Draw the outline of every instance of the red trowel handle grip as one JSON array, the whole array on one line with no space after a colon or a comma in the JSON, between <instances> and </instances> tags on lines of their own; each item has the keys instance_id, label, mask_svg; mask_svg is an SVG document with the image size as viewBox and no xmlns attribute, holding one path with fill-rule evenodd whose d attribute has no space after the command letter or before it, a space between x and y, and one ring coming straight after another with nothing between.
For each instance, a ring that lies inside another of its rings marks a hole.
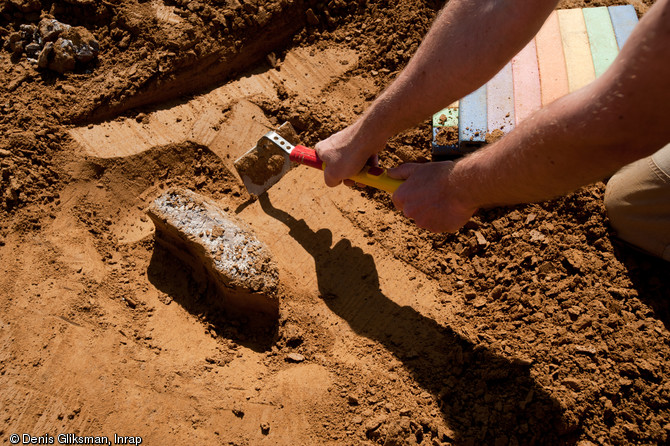
<instances>
[{"instance_id":1,"label":"red trowel handle grip","mask_svg":"<svg viewBox=\"0 0 670 446\"><path fill-rule=\"evenodd\" d=\"M292 150L290 154L290 160L294 162L318 169L322 170L324 169L324 165L323 161L319 158L315 150L301 145L296 145Z\"/></svg>"},{"instance_id":2,"label":"red trowel handle grip","mask_svg":"<svg viewBox=\"0 0 670 446\"><path fill-rule=\"evenodd\" d=\"M385 169L379 167L365 166L363 170L358 174L350 178L352 180L356 182L392 193L402 184L404 180L399 180L388 177ZM324 170L325 165L313 149L300 145L296 145L290 153L290 160L294 162L318 169Z\"/></svg>"}]
</instances>

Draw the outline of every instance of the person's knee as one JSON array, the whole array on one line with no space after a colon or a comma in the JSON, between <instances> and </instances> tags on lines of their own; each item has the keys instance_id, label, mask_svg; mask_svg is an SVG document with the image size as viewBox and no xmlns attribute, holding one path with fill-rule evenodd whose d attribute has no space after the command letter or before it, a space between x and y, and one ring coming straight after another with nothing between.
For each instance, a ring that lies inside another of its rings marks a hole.
<instances>
[{"instance_id":1,"label":"person's knee","mask_svg":"<svg viewBox=\"0 0 670 446\"><path fill-rule=\"evenodd\" d=\"M621 221L626 219L629 214L631 203L626 197L628 191L630 191L630 184L631 178L627 175L625 171L620 171L611 177L607 183L604 199L604 203L610 223L613 229L617 230Z\"/></svg>"},{"instance_id":2,"label":"person's knee","mask_svg":"<svg viewBox=\"0 0 670 446\"><path fill-rule=\"evenodd\" d=\"M656 256L670 260L670 178L651 156L637 161L625 167L618 172L608 181L604 199L605 205L612 229L616 232L617 237L635 246Z\"/></svg>"}]
</instances>

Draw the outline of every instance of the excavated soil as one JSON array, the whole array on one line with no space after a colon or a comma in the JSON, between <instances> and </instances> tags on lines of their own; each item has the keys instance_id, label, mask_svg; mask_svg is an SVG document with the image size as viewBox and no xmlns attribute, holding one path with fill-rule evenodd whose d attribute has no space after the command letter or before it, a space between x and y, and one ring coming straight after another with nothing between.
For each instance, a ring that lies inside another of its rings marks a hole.
<instances>
[{"instance_id":1,"label":"excavated soil","mask_svg":"<svg viewBox=\"0 0 670 446\"><path fill-rule=\"evenodd\" d=\"M142 436L143 444L302 445L388 445L667 444L670 436L670 320L667 265L620 244L609 227L602 203L604 182L585 187L565 197L537 204L481 211L457 234L434 234L418 229L395 210L385 192L324 187L320 171L298 166L255 201L243 186L232 164L270 129L289 120L307 146L350 124L409 60L443 2L363 0L354 2L198 0L5 0L0 2L0 333L0 438L6 443L12 434L58 439L58 434ZM258 329L249 316L231 315L206 303L211 290L184 264L155 242L153 225L144 212L155 197L172 187L188 188L208 197L249 226L272 253L279 269L280 319L272 331ZM23 25L37 24L43 17L87 29L100 45L97 58L62 74L39 68L18 45ZM429 120L391 139L379 161L386 166L430 160ZM562 1L559 7L583 7L622 3L614 1ZM642 16L652 0L630 0Z\"/></svg>"}]
</instances>

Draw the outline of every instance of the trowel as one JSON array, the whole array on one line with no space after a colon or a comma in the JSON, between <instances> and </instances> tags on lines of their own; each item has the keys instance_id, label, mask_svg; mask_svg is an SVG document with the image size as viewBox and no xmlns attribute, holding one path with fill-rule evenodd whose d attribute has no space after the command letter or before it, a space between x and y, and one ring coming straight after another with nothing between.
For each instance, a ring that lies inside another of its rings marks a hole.
<instances>
[{"instance_id":1,"label":"trowel","mask_svg":"<svg viewBox=\"0 0 670 446\"><path fill-rule=\"evenodd\" d=\"M263 136L255 146L235 161L234 165L248 191L255 196L259 196L275 184L293 167L300 164L322 170L326 166L313 149L297 144L298 137L290 123L286 122L275 131L270 131ZM375 166L365 166L361 172L349 178L357 183L369 186L392 193L402 184L404 180L390 178L385 169Z\"/></svg>"}]
</instances>

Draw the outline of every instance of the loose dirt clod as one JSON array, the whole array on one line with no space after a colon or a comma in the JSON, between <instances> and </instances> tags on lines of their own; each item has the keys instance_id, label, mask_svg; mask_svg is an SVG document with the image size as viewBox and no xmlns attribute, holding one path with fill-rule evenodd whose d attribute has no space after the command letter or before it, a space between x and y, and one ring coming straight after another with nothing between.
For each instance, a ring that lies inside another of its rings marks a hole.
<instances>
[{"instance_id":1,"label":"loose dirt clod","mask_svg":"<svg viewBox=\"0 0 670 446\"><path fill-rule=\"evenodd\" d=\"M255 195L259 195L281 179L292 166L287 154L275 144L265 138L261 138L255 146L241 157L235 161L234 165L249 192ZM277 129L277 133L293 144L298 144L298 136L291 124L288 121Z\"/></svg>"},{"instance_id":2,"label":"loose dirt clod","mask_svg":"<svg viewBox=\"0 0 670 446\"><path fill-rule=\"evenodd\" d=\"M459 141L458 136L458 128L452 126L450 127L444 127L439 130L436 136L436 141L439 145L444 146L457 146Z\"/></svg>"},{"instance_id":3,"label":"loose dirt clod","mask_svg":"<svg viewBox=\"0 0 670 446\"><path fill-rule=\"evenodd\" d=\"M176 189L163 194L152 203L147 212L156 227L156 241L164 246L215 286L224 308L245 311L251 310L277 316L278 312L278 300L277 296L278 278L277 268L267 249L244 224L222 210L215 202L186 189Z\"/></svg>"}]
</instances>

